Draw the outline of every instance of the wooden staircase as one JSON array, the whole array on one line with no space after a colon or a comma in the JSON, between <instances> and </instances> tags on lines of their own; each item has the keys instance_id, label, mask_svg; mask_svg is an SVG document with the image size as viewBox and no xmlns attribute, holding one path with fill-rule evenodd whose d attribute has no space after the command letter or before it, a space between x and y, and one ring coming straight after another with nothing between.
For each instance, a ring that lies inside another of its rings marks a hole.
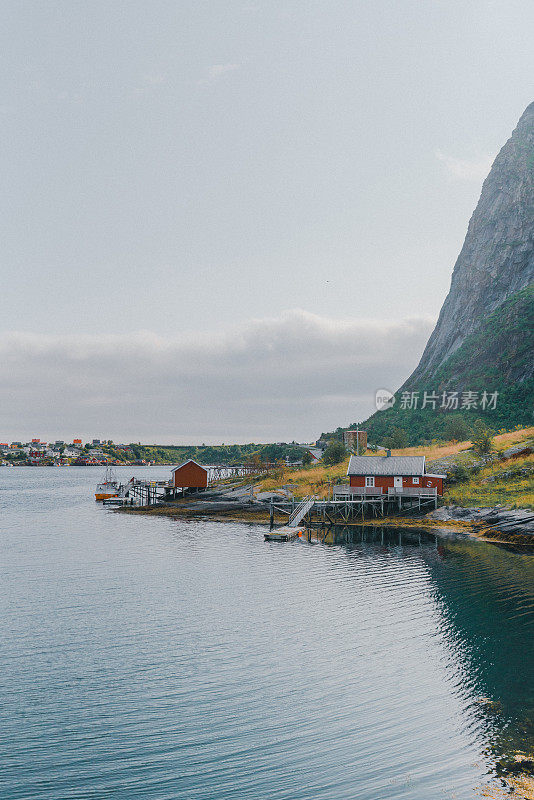
<instances>
[{"instance_id":1,"label":"wooden staircase","mask_svg":"<svg viewBox=\"0 0 534 800\"><path fill-rule=\"evenodd\" d=\"M316 497L315 495L311 495L302 500L293 511L289 517L287 525L288 528L297 527L307 514L313 507L315 503Z\"/></svg>"}]
</instances>

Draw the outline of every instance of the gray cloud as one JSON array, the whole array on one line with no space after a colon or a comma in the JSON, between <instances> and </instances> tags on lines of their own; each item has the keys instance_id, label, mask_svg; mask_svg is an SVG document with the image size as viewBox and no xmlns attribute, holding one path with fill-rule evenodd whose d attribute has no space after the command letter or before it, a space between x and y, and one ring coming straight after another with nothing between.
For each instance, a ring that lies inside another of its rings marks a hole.
<instances>
[{"instance_id":1,"label":"gray cloud","mask_svg":"<svg viewBox=\"0 0 534 800\"><path fill-rule=\"evenodd\" d=\"M207 70L207 77L208 81L216 81L224 75L239 69L241 65L237 63L227 63L225 64L215 64L210 66Z\"/></svg>"},{"instance_id":2,"label":"gray cloud","mask_svg":"<svg viewBox=\"0 0 534 800\"><path fill-rule=\"evenodd\" d=\"M489 172L496 155L478 155L472 158L458 158L450 155L438 149L435 153L436 158L443 163L449 177L456 180L480 183L485 179Z\"/></svg>"},{"instance_id":3,"label":"gray cloud","mask_svg":"<svg viewBox=\"0 0 534 800\"><path fill-rule=\"evenodd\" d=\"M110 437L117 441L202 442L312 439L322 431L363 418L371 412L375 388L396 388L415 366L429 334L433 320L425 318L391 322L325 318L294 309L274 318L256 319L220 333L187 334L176 338L163 338L145 330L130 335L50 336L16 332L0 335L1 405L0 430L3 438L91 436Z\"/></svg>"}]
</instances>

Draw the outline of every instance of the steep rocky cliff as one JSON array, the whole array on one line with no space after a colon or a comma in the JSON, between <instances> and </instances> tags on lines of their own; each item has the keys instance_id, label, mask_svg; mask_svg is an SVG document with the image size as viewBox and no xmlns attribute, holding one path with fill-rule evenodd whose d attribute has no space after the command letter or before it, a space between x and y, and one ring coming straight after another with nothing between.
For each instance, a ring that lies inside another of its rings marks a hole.
<instances>
[{"instance_id":1,"label":"steep rocky cliff","mask_svg":"<svg viewBox=\"0 0 534 800\"><path fill-rule=\"evenodd\" d=\"M446 438L452 412L469 423L482 416L494 428L533 424L534 362L534 185L534 102L525 111L511 137L500 151L482 188L480 199L470 221L464 244L454 267L450 291L444 303L436 326L428 342L418 367L397 393L393 408L375 413L365 424L370 441L381 441L396 428L403 430L412 444L436 438ZM442 407L444 394L456 393L457 406ZM485 393L499 395L495 407L480 401ZM463 407L463 392L472 392L478 402ZM424 405L425 392L437 395L439 399L431 405ZM409 407L402 399L413 393L419 399Z\"/></svg>"},{"instance_id":2,"label":"steep rocky cliff","mask_svg":"<svg viewBox=\"0 0 534 800\"><path fill-rule=\"evenodd\" d=\"M454 267L450 291L444 303L436 326L428 342L418 367L405 385L411 385L431 375L462 343L468 335L478 329L484 318L508 298L534 281L534 102L527 107L511 137L500 151L482 188L480 199L470 221L464 244Z\"/></svg>"},{"instance_id":3,"label":"steep rocky cliff","mask_svg":"<svg viewBox=\"0 0 534 800\"><path fill-rule=\"evenodd\" d=\"M390 409L375 413L365 424L370 441L380 442L393 433L395 428L404 430L411 444L416 444L434 439L450 438L450 423L460 415L469 425L477 418L485 418L491 428L506 429L519 425L532 425L534 421L532 400L534 392L534 288L526 288L508 298L482 321L477 330L467 336L459 348L435 370L416 382L413 378L396 395L396 404ZM403 392L414 393L418 400L415 408L403 407ZM429 397L437 395L437 399L424 407L425 391ZM473 401L464 407L464 391ZM495 402L487 402L483 397L490 398L495 395ZM455 396L457 400L447 406L448 399Z\"/></svg>"}]
</instances>

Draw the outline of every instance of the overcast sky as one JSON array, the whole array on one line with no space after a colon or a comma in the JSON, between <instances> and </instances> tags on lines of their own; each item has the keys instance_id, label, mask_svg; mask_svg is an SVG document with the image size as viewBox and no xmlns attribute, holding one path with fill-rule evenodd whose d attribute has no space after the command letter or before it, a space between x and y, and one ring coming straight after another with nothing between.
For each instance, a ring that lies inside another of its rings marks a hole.
<instances>
[{"instance_id":1,"label":"overcast sky","mask_svg":"<svg viewBox=\"0 0 534 800\"><path fill-rule=\"evenodd\" d=\"M323 431L367 417L376 388L397 388L415 366L447 292L452 269L490 164L532 98L534 4L528 0L489 1L353 0L164 2L158 1L4 2L0 35L2 149L2 305L0 343L0 439L93 437L166 442L312 440Z\"/></svg>"}]
</instances>

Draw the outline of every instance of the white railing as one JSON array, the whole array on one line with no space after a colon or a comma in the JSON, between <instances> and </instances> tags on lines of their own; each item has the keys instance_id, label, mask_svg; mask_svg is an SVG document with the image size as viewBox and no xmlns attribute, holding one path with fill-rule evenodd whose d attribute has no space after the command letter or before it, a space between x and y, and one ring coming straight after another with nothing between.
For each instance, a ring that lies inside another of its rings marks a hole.
<instances>
[{"instance_id":1,"label":"white railing","mask_svg":"<svg viewBox=\"0 0 534 800\"><path fill-rule=\"evenodd\" d=\"M345 485L335 485L333 488L333 495L334 499L345 499L355 497L381 496L387 494L388 497L402 495L402 496L425 497L435 497L437 494L437 487L387 487L387 492L381 487L357 487Z\"/></svg>"},{"instance_id":2,"label":"white railing","mask_svg":"<svg viewBox=\"0 0 534 800\"><path fill-rule=\"evenodd\" d=\"M140 478L132 478L129 483L135 486L148 487L152 488L157 487L172 487L173 485L172 480L165 479L161 480L152 480Z\"/></svg>"},{"instance_id":3,"label":"white railing","mask_svg":"<svg viewBox=\"0 0 534 800\"><path fill-rule=\"evenodd\" d=\"M388 496L397 496L397 495L421 497L425 496L434 497L437 495L437 487L388 487Z\"/></svg>"},{"instance_id":4,"label":"white railing","mask_svg":"<svg viewBox=\"0 0 534 800\"><path fill-rule=\"evenodd\" d=\"M343 497L356 495L367 496L378 496L383 494L382 487L356 487L345 485L334 485L333 490L334 498L339 497Z\"/></svg>"},{"instance_id":5,"label":"white railing","mask_svg":"<svg viewBox=\"0 0 534 800\"><path fill-rule=\"evenodd\" d=\"M121 487L119 492L118 495L120 498L124 498L129 491L134 485L135 484L135 480L133 477L130 481Z\"/></svg>"}]
</instances>

